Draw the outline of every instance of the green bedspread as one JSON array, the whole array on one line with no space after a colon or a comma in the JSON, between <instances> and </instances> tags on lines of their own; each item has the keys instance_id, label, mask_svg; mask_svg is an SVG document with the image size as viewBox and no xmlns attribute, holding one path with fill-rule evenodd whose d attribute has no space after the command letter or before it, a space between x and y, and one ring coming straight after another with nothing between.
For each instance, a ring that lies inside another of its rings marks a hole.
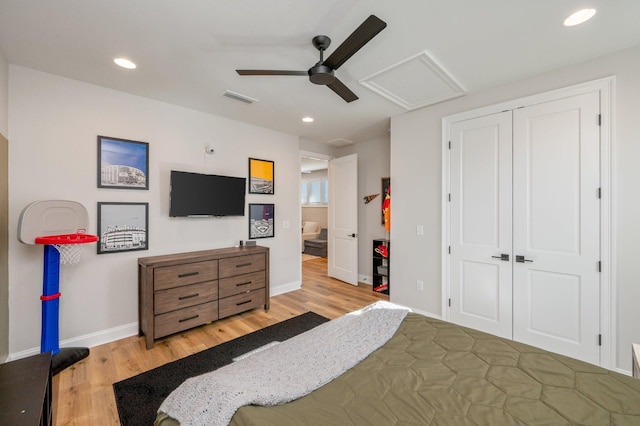
<instances>
[{"instance_id":1,"label":"green bedspread","mask_svg":"<svg viewBox=\"0 0 640 426\"><path fill-rule=\"evenodd\" d=\"M640 381L596 366L505 339L438 320L412 313L407 316L394 337L363 361L336 379L306 396L290 403L275 407L244 406L237 411L232 421L232 425L402 425L560 425L568 424L600 425L640 425Z\"/></svg>"}]
</instances>

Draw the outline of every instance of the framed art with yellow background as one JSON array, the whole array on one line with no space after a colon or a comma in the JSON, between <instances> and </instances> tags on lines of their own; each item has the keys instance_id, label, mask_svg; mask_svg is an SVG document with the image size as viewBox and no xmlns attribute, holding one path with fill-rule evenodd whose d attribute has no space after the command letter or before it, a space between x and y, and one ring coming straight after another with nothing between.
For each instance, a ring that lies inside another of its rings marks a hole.
<instances>
[{"instance_id":1,"label":"framed art with yellow background","mask_svg":"<svg viewBox=\"0 0 640 426\"><path fill-rule=\"evenodd\" d=\"M274 194L274 162L272 161L252 158L249 158L249 194Z\"/></svg>"}]
</instances>

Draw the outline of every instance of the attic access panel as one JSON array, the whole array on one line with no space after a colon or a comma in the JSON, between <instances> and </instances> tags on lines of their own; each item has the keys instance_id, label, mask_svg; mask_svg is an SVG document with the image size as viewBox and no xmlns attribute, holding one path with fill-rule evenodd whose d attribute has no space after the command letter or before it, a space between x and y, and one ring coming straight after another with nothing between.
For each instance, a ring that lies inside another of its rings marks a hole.
<instances>
[{"instance_id":1,"label":"attic access panel","mask_svg":"<svg viewBox=\"0 0 640 426\"><path fill-rule=\"evenodd\" d=\"M424 51L373 74L359 81L360 84L409 111L466 95L466 90L432 58Z\"/></svg>"}]
</instances>

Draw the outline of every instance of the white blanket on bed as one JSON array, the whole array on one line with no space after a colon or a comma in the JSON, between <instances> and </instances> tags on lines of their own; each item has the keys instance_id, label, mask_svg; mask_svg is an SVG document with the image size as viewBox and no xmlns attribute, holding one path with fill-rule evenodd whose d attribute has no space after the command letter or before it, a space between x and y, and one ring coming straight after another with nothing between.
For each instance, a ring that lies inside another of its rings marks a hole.
<instances>
[{"instance_id":1,"label":"white blanket on bed","mask_svg":"<svg viewBox=\"0 0 640 426\"><path fill-rule=\"evenodd\" d=\"M181 426L212 425L227 425L238 408L245 405L273 406L286 403L306 395L337 377L361 361L392 337L409 310L387 302L377 302L371 305L328 322L263 351L209 373L188 379L168 396L158 410L181 422Z\"/></svg>"}]
</instances>

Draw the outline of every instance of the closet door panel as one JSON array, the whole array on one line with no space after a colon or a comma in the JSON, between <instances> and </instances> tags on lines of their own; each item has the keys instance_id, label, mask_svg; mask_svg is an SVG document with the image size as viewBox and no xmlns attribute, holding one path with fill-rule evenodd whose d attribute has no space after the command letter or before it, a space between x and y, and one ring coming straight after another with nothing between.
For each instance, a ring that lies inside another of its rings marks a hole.
<instances>
[{"instance_id":1,"label":"closet door panel","mask_svg":"<svg viewBox=\"0 0 640 426\"><path fill-rule=\"evenodd\" d=\"M514 256L522 256L522 262L515 262L513 274L514 316L514 339L546 349L597 364L599 363L599 303L600 285L598 269L599 253L599 200L597 195L599 186L599 94L595 92L514 110L514 139L513 236Z\"/></svg>"},{"instance_id":2,"label":"closet door panel","mask_svg":"<svg viewBox=\"0 0 640 426\"><path fill-rule=\"evenodd\" d=\"M504 255L511 259L511 218L512 214L511 199L511 111L454 123L451 128L451 318L453 322L478 329L504 337L512 338L511 263Z\"/></svg>"}]
</instances>

